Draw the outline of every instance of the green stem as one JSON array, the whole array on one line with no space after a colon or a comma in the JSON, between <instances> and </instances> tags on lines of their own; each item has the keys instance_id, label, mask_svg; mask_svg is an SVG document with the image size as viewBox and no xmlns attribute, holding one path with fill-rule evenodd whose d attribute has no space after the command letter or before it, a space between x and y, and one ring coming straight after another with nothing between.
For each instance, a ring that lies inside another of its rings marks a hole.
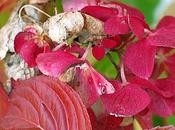
<instances>
[{"instance_id":1,"label":"green stem","mask_svg":"<svg viewBox=\"0 0 175 130\"><path fill-rule=\"evenodd\" d=\"M54 0L56 1L56 5L58 13L62 13L64 11L63 8L62 0Z\"/></svg>"}]
</instances>

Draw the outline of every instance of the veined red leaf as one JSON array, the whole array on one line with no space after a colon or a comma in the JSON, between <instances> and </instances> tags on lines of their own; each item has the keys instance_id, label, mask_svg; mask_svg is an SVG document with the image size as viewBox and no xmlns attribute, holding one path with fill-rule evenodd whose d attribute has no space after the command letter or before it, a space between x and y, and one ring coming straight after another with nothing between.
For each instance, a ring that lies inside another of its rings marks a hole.
<instances>
[{"instance_id":1,"label":"veined red leaf","mask_svg":"<svg viewBox=\"0 0 175 130\"><path fill-rule=\"evenodd\" d=\"M134 44L129 47L128 48L125 53L124 60L125 65L131 70L131 72L138 76L142 78L146 78L146 79L150 77L152 73L154 65L154 61L156 53L156 47L148 45L147 41L144 39Z\"/></svg>"},{"instance_id":2,"label":"veined red leaf","mask_svg":"<svg viewBox=\"0 0 175 130\"><path fill-rule=\"evenodd\" d=\"M174 36L175 32L175 27L174 23L173 25L169 24L171 25L160 28L153 32L149 34L148 38L147 36L147 41L148 41L150 45L156 46L167 47L175 48L175 34Z\"/></svg>"},{"instance_id":3,"label":"veined red leaf","mask_svg":"<svg viewBox=\"0 0 175 130\"><path fill-rule=\"evenodd\" d=\"M95 103L100 96L100 95L114 93L115 90L112 84L109 82L99 73L91 66L87 63L85 63L80 66L76 67L75 78L75 84L74 86L76 90L80 95L83 101L86 106L89 106Z\"/></svg>"},{"instance_id":4,"label":"veined red leaf","mask_svg":"<svg viewBox=\"0 0 175 130\"><path fill-rule=\"evenodd\" d=\"M138 85L134 84L129 84L125 86L118 91L117 91L113 94L103 95L102 98L103 104L104 104L106 109L108 113L112 113L117 115L120 116L132 116L140 112L146 108L150 102L150 99L148 94L142 89Z\"/></svg>"},{"instance_id":5,"label":"veined red leaf","mask_svg":"<svg viewBox=\"0 0 175 130\"><path fill-rule=\"evenodd\" d=\"M161 127L159 126L148 130L175 130L175 127L170 125L171 126L165 126Z\"/></svg>"},{"instance_id":6,"label":"veined red leaf","mask_svg":"<svg viewBox=\"0 0 175 130\"><path fill-rule=\"evenodd\" d=\"M51 76L56 77L60 76L63 72L71 66L75 65L76 64L82 63L82 61L77 58L73 55L67 52L63 51L54 51L56 52L43 53L38 55L36 59L36 62L39 69L43 74Z\"/></svg>"},{"instance_id":7,"label":"veined red leaf","mask_svg":"<svg viewBox=\"0 0 175 130\"><path fill-rule=\"evenodd\" d=\"M86 109L77 93L76 93L67 85L55 79L44 76L39 76L41 77L36 77L28 80L22 81L18 81L14 84L18 87L15 88L10 96L10 107L8 113L1 119L0 123L0 127L7 129L20 129L37 128L41 130L91 130L90 121Z\"/></svg>"},{"instance_id":8,"label":"veined red leaf","mask_svg":"<svg viewBox=\"0 0 175 130\"><path fill-rule=\"evenodd\" d=\"M3 85L2 87L0 82L0 119L5 115L8 109L9 102L8 101L8 97L4 90L2 89Z\"/></svg>"}]
</instances>

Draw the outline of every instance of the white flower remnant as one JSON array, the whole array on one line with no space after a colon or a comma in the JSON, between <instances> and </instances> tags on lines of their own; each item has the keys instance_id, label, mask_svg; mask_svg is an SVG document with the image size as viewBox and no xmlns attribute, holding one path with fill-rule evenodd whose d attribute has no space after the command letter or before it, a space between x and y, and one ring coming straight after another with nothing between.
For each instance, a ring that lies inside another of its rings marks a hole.
<instances>
[{"instance_id":1,"label":"white flower remnant","mask_svg":"<svg viewBox=\"0 0 175 130\"><path fill-rule=\"evenodd\" d=\"M26 25L25 24L22 20L20 20L17 14L19 13L17 13L21 5L21 3L19 3L19 5L15 8L6 25L4 26L3 27L0 31L0 60L1 60L5 57L8 50L12 52L14 52L14 39L18 32L19 33L21 30L22 32L22 28Z\"/></svg>"},{"instance_id":2,"label":"white flower remnant","mask_svg":"<svg viewBox=\"0 0 175 130\"><path fill-rule=\"evenodd\" d=\"M52 40L57 42L60 43L64 42L64 41L73 35L78 34L81 32L84 26L84 19L81 13L79 12L65 12L67 13L62 13L54 16L50 18L44 23L43 28L48 34L49 36Z\"/></svg>"}]
</instances>

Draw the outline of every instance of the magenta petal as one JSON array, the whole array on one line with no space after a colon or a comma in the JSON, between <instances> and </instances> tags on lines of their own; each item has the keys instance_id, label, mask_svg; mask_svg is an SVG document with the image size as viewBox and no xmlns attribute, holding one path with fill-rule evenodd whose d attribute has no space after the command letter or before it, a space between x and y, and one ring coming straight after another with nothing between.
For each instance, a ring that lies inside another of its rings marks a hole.
<instances>
[{"instance_id":1,"label":"magenta petal","mask_svg":"<svg viewBox=\"0 0 175 130\"><path fill-rule=\"evenodd\" d=\"M107 2L103 4L105 6L118 9L119 11L119 15L123 15L121 16L127 15L139 18L139 19L144 20L144 16L142 12L135 8L119 2Z\"/></svg>"},{"instance_id":2,"label":"magenta petal","mask_svg":"<svg viewBox=\"0 0 175 130\"><path fill-rule=\"evenodd\" d=\"M148 80L137 77L134 77L133 79L128 82L132 83L137 84L143 88L143 89L147 90L151 90L155 92L157 94L162 95L162 92L155 84Z\"/></svg>"},{"instance_id":3,"label":"magenta petal","mask_svg":"<svg viewBox=\"0 0 175 130\"><path fill-rule=\"evenodd\" d=\"M63 51L57 51L55 52L43 53L38 55L36 59L36 62L39 69L43 74L51 76L56 77L60 76L63 72L71 66L77 64L81 63L82 61L77 58L73 55L67 52Z\"/></svg>"},{"instance_id":4,"label":"magenta petal","mask_svg":"<svg viewBox=\"0 0 175 130\"><path fill-rule=\"evenodd\" d=\"M107 20L104 24L104 30L106 34L111 35L125 34L130 32L130 29L128 25L127 21L124 17L120 17L116 16L117 17L112 17Z\"/></svg>"},{"instance_id":5,"label":"magenta petal","mask_svg":"<svg viewBox=\"0 0 175 130\"><path fill-rule=\"evenodd\" d=\"M25 43L22 47L19 53L20 55L25 61L29 66L29 67L33 67L37 65L36 64L35 60L38 54L43 52L45 50L42 48L38 47L36 43L33 41L29 41Z\"/></svg>"},{"instance_id":6,"label":"magenta petal","mask_svg":"<svg viewBox=\"0 0 175 130\"><path fill-rule=\"evenodd\" d=\"M163 96L166 97L170 98L171 97L175 96L175 79L173 78L166 78L164 79L160 79L156 80L156 85L161 91Z\"/></svg>"},{"instance_id":7,"label":"magenta petal","mask_svg":"<svg viewBox=\"0 0 175 130\"><path fill-rule=\"evenodd\" d=\"M131 116L135 115L140 112L147 107L150 102L150 99L148 94L142 89L138 85L134 84L129 84L125 86L121 89L122 90L117 91L113 94L105 95L102 96L102 100L108 113L112 113L117 115L120 116Z\"/></svg>"},{"instance_id":8,"label":"magenta petal","mask_svg":"<svg viewBox=\"0 0 175 130\"><path fill-rule=\"evenodd\" d=\"M29 32L21 32L17 34L14 40L14 48L16 53L19 53L23 45L27 42L31 40L34 36L34 34Z\"/></svg>"},{"instance_id":9,"label":"magenta petal","mask_svg":"<svg viewBox=\"0 0 175 130\"><path fill-rule=\"evenodd\" d=\"M78 93L79 93L82 98L83 101L86 106L89 106L96 102L100 95L114 93L115 90L112 84L109 82L99 73L91 66L87 63L84 63L84 64L78 67L77 65L76 69L76 73L75 77L78 84L79 84L77 88L75 88Z\"/></svg>"},{"instance_id":10,"label":"magenta petal","mask_svg":"<svg viewBox=\"0 0 175 130\"><path fill-rule=\"evenodd\" d=\"M175 54L173 55L172 55L168 57L163 61L163 65L165 65L166 70L168 74L169 75L173 77L175 77Z\"/></svg>"},{"instance_id":11,"label":"magenta petal","mask_svg":"<svg viewBox=\"0 0 175 130\"><path fill-rule=\"evenodd\" d=\"M175 34L174 36L175 32L175 25L172 26L171 24L170 26L166 26L158 29L154 32L152 34L151 32L147 39L150 45L156 46L167 47L175 48Z\"/></svg>"},{"instance_id":12,"label":"magenta petal","mask_svg":"<svg viewBox=\"0 0 175 130\"><path fill-rule=\"evenodd\" d=\"M102 46L104 46L104 48L112 49L119 45L120 43L119 42L112 39L106 38L102 39L102 43L101 41Z\"/></svg>"},{"instance_id":13,"label":"magenta petal","mask_svg":"<svg viewBox=\"0 0 175 130\"><path fill-rule=\"evenodd\" d=\"M164 16L160 21L156 28L158 29L164 27L171 25L169 24L175 25L175 17L171 16Z\"/></svg>"},{"instance_id":14,"label":"magenta petal","mask_svg":"<svg viewBox=\"0 0 175 130\"><path fill-rule=\"evenodd\" d=\"M132 32L140 39L142 39L142 38L144 34L144 29L148 27L147 26L145 22L145 21L142 20L136 17L129 17L129 25Z\"/></svg>"},{"instance_id":15,"label":"magenta petal","mask_svg":"<svg viewBox=\"0 0 175 130\"><path fill-rule=\"evenodd\" d=\"M98 6L88 6L84 7L82 10L81 8L81 12L85 13L99 19L103 21L106 21L108 19L112 16L114 16L118 14L118 11L119 10L110 8Z\"/></svg>"},{"instance_id":16,"label":"magenta petal","mask_svg":"<svg viewBox=\"0 0 175 130\"><path fill-rule=\"evenodd\" d=\"M171 109L164 98L160 96L153 93L151 93L150 96L151 96L151 100L150 109L157 115L163 117L167 117L172 115L173 113Z\"/></svg>"},{"instance_id":17,"label":"magenta petal","mask_svg":"<svg viewBox=\"0 0 175 130\"><path fill-rule=\"evenodd\" d=\"M146 40L144 39L130 46L126 51L124 58L124 62L125 64L132 72L133 73L139 77L143 78L147 78L146 79L150 77L152 73L154 65L154 60L156 53L156 47L148 45Z\"/></svg>"},{"instance_id":18,"label":"magenta petal","mask_svg":"<svg viewBox=\"0 0 175 130\"><path fill-rule=\"evenodd\" d=\"M104 47L100 46L96 46L92 48L92 53L94 57L98 60L101 60L104 56L105 55L105 51Z\"/></svg>"}]
</instances>

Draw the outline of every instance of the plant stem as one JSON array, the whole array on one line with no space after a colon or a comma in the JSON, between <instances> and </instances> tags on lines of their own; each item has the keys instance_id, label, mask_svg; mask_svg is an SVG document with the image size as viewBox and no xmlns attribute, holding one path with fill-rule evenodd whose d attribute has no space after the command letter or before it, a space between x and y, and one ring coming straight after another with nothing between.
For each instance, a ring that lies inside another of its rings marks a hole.
<instances>
[{"instance_id":1,"label":"plant stem","mask_svg":"<svg viewBox=\"0 0 175 130\"><path fill-rule=\"evenodd\" d=\"M56 1L56 5L58 13L62 13L63 11L63 7L62 0L54 0Z\"/></svg>"},{"instance_id":2,"label":"plant stem","mask_svg":"<svg viewBox=\"0 0 175 130\"><path fill-rule=\"evenodd\" d=\"M110 53L106 53L108 54L106 55L111 62L113 64L117 71L118 71L119 67L118 67Z\"/></svg>"}]
</instances>

